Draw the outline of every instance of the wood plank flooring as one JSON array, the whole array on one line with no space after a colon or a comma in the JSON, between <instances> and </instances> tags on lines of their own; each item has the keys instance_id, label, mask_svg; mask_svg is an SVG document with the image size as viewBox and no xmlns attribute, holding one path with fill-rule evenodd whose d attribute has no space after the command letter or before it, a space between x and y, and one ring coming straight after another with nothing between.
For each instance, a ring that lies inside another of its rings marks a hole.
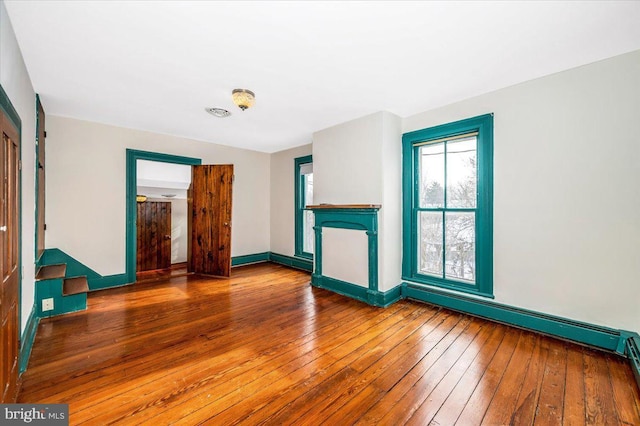
<instances>
[{"instance_id":1,"label":"wood plank flooring","mask_svg":"<svg viewBox=\"0 0 640 426\"><path fill-rule=\"evenodd\" d=\"M626 359L613 355L413 301L401 301L386 309L376 308L309 285L310 275L303 272L268 263L234 268L230 279L212 279L192 275L91 293L87 311L42 320L18 401L36 403L69 403L71 424L112 424L317 425L412 425L595 424L640 425L640 395Z\"/></svg>"}]
</instances>

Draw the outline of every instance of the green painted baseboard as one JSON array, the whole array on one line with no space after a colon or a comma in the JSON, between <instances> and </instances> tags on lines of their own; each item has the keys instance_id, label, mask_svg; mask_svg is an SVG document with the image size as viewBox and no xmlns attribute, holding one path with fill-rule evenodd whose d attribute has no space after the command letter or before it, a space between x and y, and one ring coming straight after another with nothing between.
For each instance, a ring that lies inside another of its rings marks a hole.
<instances>
[{"instance_id":1,"label":"green painted baseboard","mask_svg":"<svg viewBox=\"0 0 640 426\"><path fill-rule=\"evenodd\" d=\"M629 359L631 368L634 374L635 379L638 386L640 389L640 336L636 333L632 333L626 332L625 353Z\"/></svg>"},{"instance_id":2,"label":"green painted baseboard","mask_svg":"<svg viewBox=\"0 0 640 426\"><path fill-rule=\"evenodd\" d=\"M237 266L249 264L269 261L270 256L270 252L264 252L260 253L233 257L232 258L231 266Z\"/></svg>"},{"instance_id":3,"label":"green painted baseboard","mask_svg":"<svg viewBox=\"0 0 640 426\"><path fill-rule=\"evenodd\" d=\"M368 288L343 281L324 276L313 274L311 284L316 287L332 291L338 293L374 306L382 307L386 307L394 303L402 298L401 289L400 285L386 292L375 291Z\"/></svg>"},{"instance_id":4,"label":"green painted baseboard","mask_svg":"<svg viewBox=\"0 0 640 426\"><path fill-rule=\"evenodd\" d=\"M304 270L309 272L313 271L313 260L309 259L306 259L278 254L273 252L269 252L269 261L291 267Z\"/></svg>"},{"instance_id":5,"label":"green painted baseboard","mask_svg":"<svg viewBox=\"0 0 640 426\"><path fill-rule=\"evenodd\" d=\"M36 314L37 310L35 305L34 305L27 321L27 323L21 339L21 344L19 358L19 370L21 375L25 370L26 371L31 352L34 342L40 318Z\"/></svg>"},{"instance_id":6,"label":"green painted baseboard","mask_svg":"<svg viewBox=\"0 0 640 426\"><path fill-rule=\"evenodd\" d=\"M617 330L536 312L501 304L486 300L474 299L463 295L446 292L423 286L403 283L403 293L405 297L418 300L511 325L574 341L596 347L620 353L620 346L621 332Z\"/></svg>"}]
</instances>

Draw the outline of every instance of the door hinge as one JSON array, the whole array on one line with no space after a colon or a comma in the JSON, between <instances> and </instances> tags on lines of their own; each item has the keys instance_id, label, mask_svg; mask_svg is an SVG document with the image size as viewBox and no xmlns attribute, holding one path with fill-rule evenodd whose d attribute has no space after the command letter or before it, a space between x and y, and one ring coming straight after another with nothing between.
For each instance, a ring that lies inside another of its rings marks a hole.
<instances>
[{"instance_id":1,"label":"door hinge","mask_svg":"<svg viewBox=\"0 0 640 426\"><path fill-rule=\"evenodd\" d=\"M236 174L232 175L232 183L235 182L235 175Z\"/></svg>"},{"instance_id":2,"label":"door hinge","mask_svg":"<svg viewBox=\"0 0 640 426\"><path fill-rule=\"evenodd\" d=\"M47 226L45 223L43 226L43 230L45 230L46 232Z\"/></svg>"},{"instance_id":3,"label":"door hinge","mask_svg":"<svg viewBox=\"0 0 640 426\"><path fill-rule=\"evenodd\" d=\"M47 132L45 130L44 132L44 138L48 137L47 136Z\"/></svg>"},{"instance_id":4,"label":"door hinge","mask_svg":"<svg viewBox=\"0 0 640 426\"><path fill-rule=\"evenodd\" d=\"M22 162L23 161L19 160L19 170L22 170Z\"/></svg>"}]
</instances>

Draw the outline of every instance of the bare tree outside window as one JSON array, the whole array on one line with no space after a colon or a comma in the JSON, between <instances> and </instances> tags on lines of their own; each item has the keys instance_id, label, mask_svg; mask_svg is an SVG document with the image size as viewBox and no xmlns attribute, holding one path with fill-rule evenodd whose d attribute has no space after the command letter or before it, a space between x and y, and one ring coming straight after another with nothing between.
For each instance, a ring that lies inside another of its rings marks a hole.
<instances>
[{"instance_id":1,"label":"bare tree outside window","mask_svg":"<svg viewBox=\"0 0 640 426\"><path fill-rule=\"evenodd\" d=\"M477 194L477 184L476 135L468 138L425 145L420 148L420 177L418 222L419 226L418 251L418 269L420 273L471 283L475 283L475 251L475 226Z\"/></svg>"}]
</instances>

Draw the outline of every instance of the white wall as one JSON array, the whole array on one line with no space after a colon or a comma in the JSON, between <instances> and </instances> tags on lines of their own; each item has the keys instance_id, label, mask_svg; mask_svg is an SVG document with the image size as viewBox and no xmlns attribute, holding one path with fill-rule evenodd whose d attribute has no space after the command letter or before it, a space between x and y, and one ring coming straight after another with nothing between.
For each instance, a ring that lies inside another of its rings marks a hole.
<instances>
[{"instance_id":1,"label":"white wall","mask_svg":"<svg viewBox=\"0 0 640 426\"><path fill-rule=\"evenodd\" d=\"M188 245L187 222L188 205L186 199L175 199L170 201L172 206L171 247L171 264L187 262L187 249Z\"/></svg>"},{"instance_id":2,"label":"white wall","mask_svg":"<svg viewBox=\"0 0 640 426\"><path fill-rule=\"evenodd\" d=\"M120 274L125 270L125 170L126 148L199 158L206 164L234 164L232 232L232 256L269 251L270 201L270 158L268 154L158 134L49 115L47 119L47 238L46 245L62 250L103 275Z\"/></svg>"},{"instance_id":3,"label":"white wall","mask_svg":"<svg viewBox=\"0 0 640 426\"><path fill-rule=\"evenodd\" d=\"M382 207L379 213L379 268L379 287L383 292L400 284L402 252L402 189L401 185L402 179L402 153L401 148L402 144L401 127L402 123L400 117L387 113L383 113L381 153L382 169Z\"/></svg>"},{"instance_id":4,"label":"white wall","mask_svg":"<svg viewBox=\"0 0 640 426\"><path fill-rule=\"evenodd\" d=\"M345 204L381 204L383 200L381 148L382 142L382 121L383 113L376 113L322 130L313 134L314 180L314 203Z\"/></svg>"},{"instance_id":5,"label":"white wall","mask_svg":"<svg viewBox=\"0 0 640 426\"><path fill-rule=\"evenodd\" d=\"M293 256L295 252L295 229L294 214L295 210L294 181L294 159L312 154L312 148L310 144L271 154L270 165L271 186L270 225L271 251L278 254Z\"/></svg>"},{"instance_id":6,"label":"white wall","mask_svg":"<svg viewBox=\"0 0 640 426\"><path fill-rule=\"evenodd\" d=\"M399 117L387 112L379 112L314 133L313 138L314 173L314 202L333 204L380 204L378 241L379 247L379 262L378 287L380 291L386 291L400 284L401 228L400 193L401 169L401 122ZM335 251L336 255L327 259L323 255L323 275L340 279L353 273L353 269L368 272L367 256L359 256L360 262L343 262L332 264L340 259L351 259L355 255L349 252L353 245L351 241L340 243L331 238L323 238L323 253ZM345 238L350 234L353 240L360 238L360 231L343 231Z\"/></svg>"},{"instance_id":7,"label":"white wall","mask_svg":"<svg viewBox=\"0 0 640 426\"><path fill-rule=\"evenodd\" d=\"M498 302L611 327L640 331L640 51L631 53L518 85L404 119L403 131L407 132L491 112L495 113L494 122L494 293Z\"/></svg>"},{"instance_id":8,"label":"white wall","mask_svg":"<svg viewBox=\"0 0 640 426\"><path fill-rule=\"evenodd\" d=\"M22 252L22 274L21 325L23 331L34 304L35 260L34 250L35 216L35 138L36 134L35 109L35 93L5 8L4 2L0 0L0 83L7 94L22 121L21 144L22 174L22 232L21 236Z\"/></svg>"}]
</instances>

